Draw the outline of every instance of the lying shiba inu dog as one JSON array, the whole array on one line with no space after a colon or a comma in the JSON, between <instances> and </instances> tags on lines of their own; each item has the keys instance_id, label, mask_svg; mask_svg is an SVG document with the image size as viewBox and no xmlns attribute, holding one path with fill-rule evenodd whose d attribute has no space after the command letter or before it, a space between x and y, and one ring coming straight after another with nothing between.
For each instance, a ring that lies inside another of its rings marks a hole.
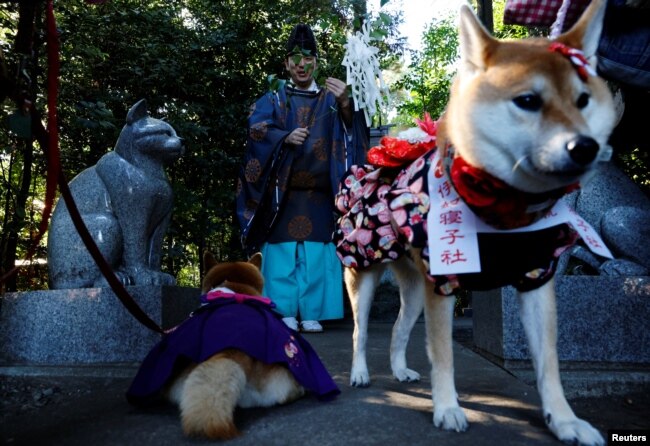
<instances>
[{"instance_id":1,"label":"lying shiba inu dog","mask_svg":"<svg viewBox=\"0 0 650 446\"><path fill-rule=\"evenodd\" d=\"M341 216L335 238L339 255L346 268L345 278L355 320L351 385L361 387L370 383L365 354L367 320L374 291L386 264L392 268L400 285L401 309L393 330L390 365L399 381L419 380L419 375L406 367L405 350L409 334L424 305L429 357L432 363L433 423L444 430L465 431L469 423L458 403L453 374L452 338L453 294L455 289L489 289L511 284L519 290L522 319L536 371L545 422L561 441L603 445L603 437L590 424L576 417L565 398L560 381L556 344L556 315L553 276L558 255L580 236L596 245L579 227L583 223L557 200L594 174L595 166L612 154L607 142L615 121L613 102L605 82L596 76L592 65L602 26L604 1L594 0L574 27L553 41L537 38L515 41L498 41L490 37L468 7L462 7L460 21L461 62L445 115L438 123L420 123L429 137L419 141L423 144L435 135L435 147L399 171L388 161L379 170L372 166L354 166L342 183L336 204ZM395 140L381 141L386 158L404 151Z\"/></svg>"},{"instance_id":2,"label":"lying shiba inu dog","mask_svg":"<svg viewBox=\"0 0 650 446\"><path fill-rule=\"evenodd\" d=\"M161 396L179 405L184 433L189 436L228 439L240 434L234 423L235 407L268 407L293 401L310 391L322 399L331 398L340 392L318 357L306 340L286 326L268 298L261 296L264 280L260 271L262 256L259 252L247 262L217 263L212 254L207 251L204 255L204 264L207 272L202 282L202 306L154 347L144 361L127 394L128 400L134 404L145 404Z\"/></svg>"}]
</instances>

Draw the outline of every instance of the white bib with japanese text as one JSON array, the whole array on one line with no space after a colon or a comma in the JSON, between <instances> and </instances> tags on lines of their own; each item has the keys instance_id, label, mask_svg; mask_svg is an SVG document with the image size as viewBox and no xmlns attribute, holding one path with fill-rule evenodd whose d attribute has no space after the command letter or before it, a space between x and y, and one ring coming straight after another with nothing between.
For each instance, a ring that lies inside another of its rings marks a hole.
<instances>
[{"instance_id":1,"label":"white bib with japanese text","mask_svg":"<svg viewBox=\"0 0 650 446\"><path fill-rule=\"evenodd\" d=\"M577 232L590 250L602 257L613 258L611 253L595 230L562 200L558 200L546 216L528 226L507 230L496 229L483 222L465 203L459 196L444 172L439 150L436 150L428 174L428 190L430 198L430 207L427 224L431 276L469 273L476 273L481 271L477 233L503 233L532 232L567 223Z\"/></svg>"}]
</instances>

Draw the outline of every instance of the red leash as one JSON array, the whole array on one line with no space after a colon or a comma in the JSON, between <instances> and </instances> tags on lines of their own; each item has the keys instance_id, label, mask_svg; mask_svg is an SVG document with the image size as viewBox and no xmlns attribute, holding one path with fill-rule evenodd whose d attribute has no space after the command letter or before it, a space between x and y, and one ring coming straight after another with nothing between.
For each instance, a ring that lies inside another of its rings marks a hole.
<instances>
[{"instance_id":1,"label":"red leash","mask_svg":"<svg viewBox=\"0 0 650 446\"><path fill-rule=\"evenodd\" d=\"M47 29L48 86L48 118L47 123L48 141L47 148L48 168L46 182L46 192L45 205L39 230L39 234L35 243L38 243L47 229L52 210L54 200L56 193L56 185L57 175L60 170L60 158L58 140L58 121L57 112L58 80L60 69L58 32L53 10L53 0L48 0L46 13Z\"/></svg>"}]
</instances>

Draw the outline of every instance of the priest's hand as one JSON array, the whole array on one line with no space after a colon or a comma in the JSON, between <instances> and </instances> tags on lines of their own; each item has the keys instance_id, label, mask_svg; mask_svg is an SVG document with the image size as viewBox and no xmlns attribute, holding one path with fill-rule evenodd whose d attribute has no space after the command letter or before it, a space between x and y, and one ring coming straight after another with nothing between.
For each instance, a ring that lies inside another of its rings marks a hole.
<instances>
[{"instance_id":1,"label":"priest's hand","mask_svg":"<svg viewBox=\"0 0 650 446\"><path fill-rule=\"evenodd\" d=\"M349 107L349 99L347 93L347 85L342 81L336 78L330 77L326 79L325 84L326 88L335 96L337 102L341 108Z\"/></svg>"},{"instance_id":2,"label":"priest's hand","mask_svg":"<svg viewBox=\"0 0 650 446\"><path fill-rule=\"evenodd\" d=\"M309 135L309 130L306 128L297 128L291 132L285 139L285 143L298 146L298 145L302 145Z\"/></svg>"},{"instance_id":3,"label":"priest's hand","mask_svg":"<svg viewBox=\"0 0 650 446\"><path fill-rule=\"evenodd\" d=\"M349 97L347 91L347 85L342 81L336 78L330 77L326 79L325 84L326 88L335 96L341 116L348 125L352 123L352 109Z\"/></svg>"}]
</instances>

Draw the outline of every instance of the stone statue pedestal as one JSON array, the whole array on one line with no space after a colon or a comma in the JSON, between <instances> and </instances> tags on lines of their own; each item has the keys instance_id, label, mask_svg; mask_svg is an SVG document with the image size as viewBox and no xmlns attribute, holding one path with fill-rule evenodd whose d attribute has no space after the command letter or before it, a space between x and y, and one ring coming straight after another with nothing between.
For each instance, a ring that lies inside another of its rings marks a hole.
<instances>
[{"instance_id":1,"label":"stone statue pedestal","mask_svg":"<svg viewBox=\"0 0 650 446\"><path fill-rule=\"evenodd\" d=\"M76 368L97 371L98 367L137 366L144 358L154 344L160 339L160 335L144 326L133 317L109 288L88 288L9 293L3 295L0 310L0 368L11 369L18 375L21 368L28 370L38 369L54 371L58 368ZM200 289L172 286L135 286L126 288L148 316L164 329L169 328L183 321L199 305Z\"/></svg>"},{"instance_id":2,"label":"stone statue pedestal","mask_svg":"<svg viewBox=\"0 0 650 446\"><path fill-rule=\"evenodd\" d=\"M637 385L650 386L650 277L590 276L556 276L557 295L558 337L557 347L566 395L579 394L585 396L603 391L609 393L629 391ZM519 316L519 309L515 288L507 287L487 292L474 292L472 296L474 343L492 359L513 373L534 382L525 335ZM580 378L572 382L572 370L576 376L580 370ZM585 381L585 370L591 378Z\"/></svg>"}]
</instances>

